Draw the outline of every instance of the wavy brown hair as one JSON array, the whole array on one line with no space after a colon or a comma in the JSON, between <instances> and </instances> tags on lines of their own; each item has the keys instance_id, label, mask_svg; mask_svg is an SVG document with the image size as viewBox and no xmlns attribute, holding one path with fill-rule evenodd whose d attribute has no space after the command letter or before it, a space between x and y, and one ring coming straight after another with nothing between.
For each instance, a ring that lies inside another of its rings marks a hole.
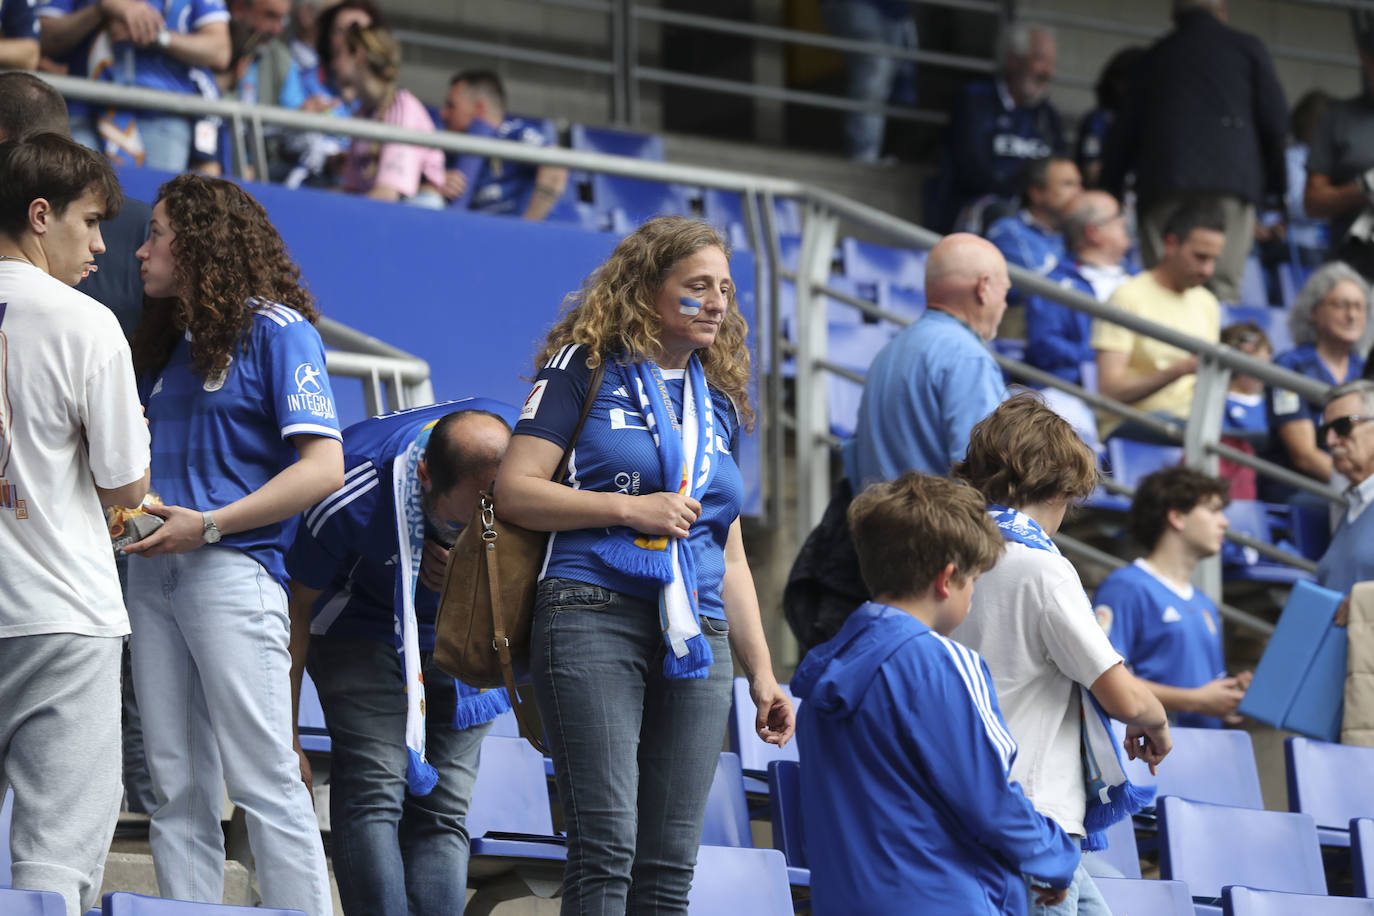
<instances>
[{"instance_id":1,"label":"wavy brown hair","mask_svg":"<svg viewBox=\"0 0 1374 916\"><path fill-rule=\"evenodd\" d=\"M952 476L979 490L989 502L1018 508L1063 495L1074 501L1082 500L1091 494L1099 481L1095 455L1077 434L1069 423L1048 407L1037 392L1023 392L1008 399L973 428L964 460L953 465Z\"/></svg>"},{"instance_id":2,"label":"wavy brown hair","mask_svg":"<svg viewBox=\"0 0 1374 916\"><path fill-rule=\"evenodd\" d=\"M232 182L187 173L162 185L157 198L165 205L175 260L173 276L178 295L166 298L148 298L131 346L137 375L151 377L163 370L180 336L189 329L193 370L204 379L226 370L236 346L245 353L257 299L290 306L313 324L320 314L313 297L302 285L299 268L290 258L283 241L261 204Z\"/></svg>"},{"instance_id":3,"label":"wavy brown hair","mask_svg":"<svg viewBox=\"0 0 1374 916\"><path fill-rule=\"evenodd\" d=\"M587 277L580 290L566 297L562 314L549 333L535 360L536 374L557 350L571 343L585 345L590 352L587 362L589 369L612 357L638 363L659 353L662 325L654 301L677 263L708 247L717 247L729 258L731 251L723 237L705 221L678 216L666 216L649 220L620 242L609 258ZM750 375L750 357L746 342L748 327L739 310L732 284L729 291L726 315L711 347L697 351L708 383L733 399L746 429L752 429L754 416L748 400L747 388Z\"/></svg>"}]
</instances>

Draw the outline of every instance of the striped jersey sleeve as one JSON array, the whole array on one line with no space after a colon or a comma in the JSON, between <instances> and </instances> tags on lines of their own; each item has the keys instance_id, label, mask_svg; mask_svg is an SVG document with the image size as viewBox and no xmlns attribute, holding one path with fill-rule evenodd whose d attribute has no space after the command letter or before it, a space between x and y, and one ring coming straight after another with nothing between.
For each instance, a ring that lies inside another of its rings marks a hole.
<instances>
[{"instance_id":1,"label":"striped jersey sleeve","mask_svg":"<svg viewBox=\"0 0 1374 916\"><path fill-rule=\"evenodd\" d=\"M307 510L303 515L294 541L286 559L286 568L291 578L312 589L324 590L334 581L342 566L354 556L360 538L367 529L377 503L378 495L384 476L371 460L363 460L347 470L343 486ZM389 556L394 552L395 544L372 545Z\"/></svg>"},{"instance_id":2,"label":"striped jersey sleeve","mask_svg":"<svg viewBox=\"0 0 1374 916\"><path fill-rule=\"evenodd\" d=\"M575 428L583 406L592 371L586 365L587 349L581 345L569 344L556 352L540 371L522 407L514 434L537 436L565 448Z\"/></svg>"},{"instance_id":3,"label":"striped jersey sleeve","mask_svg":"<svg viewBox=\"0 0 1374 916\"><path fill-rule=\"evenodd\" d=\"M1002 762L1003 768L1008 776L1017 751L1017 746L1000 714L996 703L993 685L985 663L977 653L954 640L933 634L947 652L957 674L968 693L970 700L987 739Z\"/></svg>"},{"instance_id":4,"label":"striped jersey sleeve","mask_svg":"<svg viewBox=\"0 0 1374 916\"><path fill-rule=\"evenodd\" d=\"M331 383L326 368L326 353L318 331L298 312L284 305L264 302L259 304L257 315L269 342L270 361L268 371L273 375L268 381L280 434L283 439L296 435L313 435L337 439L341 437Z\"/></svg>"}]
</instances>

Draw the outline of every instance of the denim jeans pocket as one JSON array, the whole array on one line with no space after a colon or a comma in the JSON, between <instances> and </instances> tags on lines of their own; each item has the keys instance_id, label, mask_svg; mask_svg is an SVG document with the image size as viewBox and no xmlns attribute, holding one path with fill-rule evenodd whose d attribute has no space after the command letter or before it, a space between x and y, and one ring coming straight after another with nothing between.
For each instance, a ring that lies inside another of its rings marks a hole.
<instances>
[{"instance_id":1,"label":"denim jeans pocket","mask_svg":"<svg viewBox=\"0 0 1374 916\"><path fill-rule=\"evenodd\" d=\"M545 580L539 587L539 602L547 606L549 613L553 614L567 610L604 610L610 606L615 596L613 592L603 587L575 580L555 578Z\"/></svg>"},{"instance_id":2,"label":"denim jeans pocket","mask_svg":"<svg viewBox=\"0 0 1374 916\"><path fill-rule=\"evenodd\" d=\"M699 617L701 628L703 633L708 636L723 637L727 637L730 630L728 620L709 617L704 615Z\"/></svg>"}]
</instances>

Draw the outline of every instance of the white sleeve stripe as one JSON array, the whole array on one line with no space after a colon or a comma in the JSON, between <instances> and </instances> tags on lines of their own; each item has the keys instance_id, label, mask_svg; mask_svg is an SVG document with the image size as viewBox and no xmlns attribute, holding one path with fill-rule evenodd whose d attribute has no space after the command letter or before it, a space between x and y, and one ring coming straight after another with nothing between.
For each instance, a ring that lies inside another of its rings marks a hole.
<instances>
[{"instance_id":1,"label":"white sleeve stripe","mask_svg":"<svg viewBox=\"0 0 1374 916\"><path fill-rule=\"evenodd\" d=\"M562 356L557 367L561 370L566 370L570 363L578 348L578 345L574 344L568 346L565 353Z\"/></svg>"},{"instance_id":2,"label":"white sleeve stripe","mask_svg":"<svg viewBox=\"0 0 1374 916\"><path fill-rule=\"evenodd\" d=\"M369 460L363 462L346 472L345 477L345 482L353 477L369 469L374 467L373 463Z\"/></svg>"},{"instance_id":3,"label":"white sleeve stripe","mask_svg":"<svg viewBox=\"0 0 1374 916\"><path fill-rule=\"evenodd\" d=\"M984 697L974 683L983 684L980 673L968 671L966 660L959 650L963 648L952 641L937 635L938 639L948 652L982 720L987 736L999 755L1004 769L1009 773L1012 754L1015 746L992 712Z\"/></svg>"},{"instance_id":4,"label":"white sleeve stripe","mask_svg":"<svg viewBox=\"0 0 1374 916\"><path fill-rule=\"evenodd\" d=\"M1010 753L1014 755L1016 748L1016 742L999 718L992 714L992 688L984 677L978 657L970 648L957 643L953 643L955 649L964 657L966 667L981 697L988 714L989 720L997 733L1003 737Z\"/></svg>"},{"instance_id":5,"label":"white sleeve stripe","mask_svg":"<svg viewBox=\"0 0 1374 916\"><path fill-rule=\"evenodd\" d=\"M258 310L260 314L282 327L285 327L287 323L282 317L278 316L275 312L268 308L263 308Z\"/></svg>"},{"instance_id":6,"label":"white sleeve stripe","mask_svg":"<svg viewBox=\"0 0 1374 916\"><path fill-rule=\"evenodd\" d=\"M555 368L559 362L568 354L569 350L575 347L575 343L566 345L551 357L549 361L545 364L544 368Z\"/></svg>"},{"instance_id":7,"label":"white sleeve stripe","mask_svg":"<svg viewBox=\"0 0 1374 916\"><path fill-rule=\"evenodd\" d=\"M332 514L331 506L352 491L360 486L366 486L369 481L375 481L377 477L376 467L371 467L368 472L359 477L352 480L346 480L345 484L307 511L304 519L306 524L313 527L322 513Z\"/></svg>"},{"instance_id":8,"label":"white sleeve stripe","mask_svg":"<svg viewBox=\"0 0 1374 916\"><path fill-rule=\"evenodd\" d=\"M320 530L330 517L363 495L379 486L379 481L374 477L368 479L368 484L356 488L345 498L335 502L329 509L311 525L311 532L312 536L318 537Z\"/></svg>"},{"instance_id":9,"label":"white sleeve stripe","mask_svg":"<svg viewBox=\"0 0 1374 916\"><path fill-rule=\"evenodd\" d=\"M50 5L45 5L35 10L35 15L40 18L55 18L69 15L69 13Z\"/></svg>"},{"instance_id":10,"label":"white sleeve stripe","mask_svg":"<svg viewBox=\"0 0 1374 916\"><path fill-rule=\"evenodd\" d=\"M304 320L303 316L299 312L292 308L279 304L274 303L271 307L275 312L283 317L290 323L298 322Z\"/></svg>"},{"instance_id":11,"label":"white sleeve stripe","mask_svg":"<svg viewBox=\"0 0 1374 916\"><path fill-rule=\"evenodd\" d=\"M332 427L316 424L303 423L289 425L282 428L280 437L284 439L293 435L303 434L316 435L341 441L341 435L339 431Z\"/></svg>"},{"instance_id":12,"label":"white sleeve stripe","mask_svg":"<svg viewBox=\"0 0 1374 916\"><path fill-rule=\"evenodd\" d=\"M205 25L217 22L230 20L230 15L228 11L212 11L195 20L191 25L192 29L198 29Z\"/></svg>"}]
</instances>

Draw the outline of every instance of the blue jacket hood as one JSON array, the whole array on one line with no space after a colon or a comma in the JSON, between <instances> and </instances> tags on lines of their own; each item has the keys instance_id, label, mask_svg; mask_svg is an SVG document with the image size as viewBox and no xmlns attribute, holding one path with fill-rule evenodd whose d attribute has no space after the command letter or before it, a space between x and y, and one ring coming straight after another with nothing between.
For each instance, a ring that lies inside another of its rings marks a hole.
<instances>
[{"instance_id":1,"label":"blue jacket hood","mask_svg":"<svg viewBox=\"0 0 1374 916\"><path fill-rule=\"evenodd\" d=\"M805 700L818 715L834 718L846 718L857 710L884 662L907 642L930 631L929 627L904 611L879 603L867 602L852 613L836 636L811 650L796 671L790 683L792 694Z\"/></svg>"}]
</instances>

